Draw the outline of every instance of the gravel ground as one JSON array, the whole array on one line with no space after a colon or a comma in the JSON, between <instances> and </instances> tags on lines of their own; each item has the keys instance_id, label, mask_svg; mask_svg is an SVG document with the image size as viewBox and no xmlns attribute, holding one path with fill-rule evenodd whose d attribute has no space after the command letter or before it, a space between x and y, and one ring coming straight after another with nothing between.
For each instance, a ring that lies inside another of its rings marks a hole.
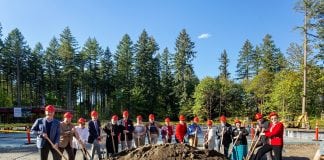
<instances>
[{"instance_id":1,"label":"gravel ground","mask_svg":"<svg viewBox=\"0 0 324 160\"><path fill-rule=\"evenodd\" d=\"M319 145L313 144L288 144L284 146L284 153L283 151L284 160L308 160L313 159L314 156L316 152L319 147ZM0 148L0 152L1 156L0 155L0 160L37 160L39 157L38 151L35 145L31 145L31 146L22 147L18 148ZM76 160L82 160L82 154L79 150L77 153ZM51 154L49 154L49 160L51 160Z\"/></svg>"}]
</instances>

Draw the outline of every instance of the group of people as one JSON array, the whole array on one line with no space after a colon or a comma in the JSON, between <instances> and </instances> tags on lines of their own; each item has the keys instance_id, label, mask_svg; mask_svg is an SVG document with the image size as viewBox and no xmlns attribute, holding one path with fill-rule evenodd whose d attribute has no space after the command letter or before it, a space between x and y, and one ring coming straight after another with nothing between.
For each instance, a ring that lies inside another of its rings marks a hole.
<instances>
[{"instance_id":1,"label":"group of people","mask_svg":"<svg viewBox=\"0 0 324 160\"><path fill-rule=\"evenodd\" d=\"M257 120L256 129L255 127L256 132L254 137L251 142L250 149L248 149L247 137L249 134L248 130L242 125L240 120L235 119L233 127L227 121L225 116L220 116L220 124L214 128L212 126L212 121L208 120L207 123L208 128L205 137L205 148L212 150L216 147L216 150L223 153L227 156L233 160L273 160L282 160L283 139L284 127L283 123L279 122L278 118L280 118L276 112L271 112L269 115L270 122L266 119L265 119L261 113L257 113L254 118Z\"/></svg>"},{"instance_id":2,"label":"group of people","mask_svg":"<svg viewBox=\"0 0 324 160\"><path fill-rule=\"evenodd\" d=\"M98 120L98 112L94 111L91 112L91 119L88 123L88 128L86 128L86 119L80 117L78 121L78 126L74 126L71 122L73 115L69 112L65 112L63 122L54 119L55 111L55 107L51 105L45 106L45 117L36 120L31 129L32 133L37 134L37 146L39 150L41 160L47 160L50 150L54 160L58 160L62 159L64 150L68 153L68 160L74 160L77 151L80 150L83 154L83 159L94 159L95 153L97 153L99 160L104 158L101 149L101 144L103 137L102 131L106 133L106 153L108 157L119 152L119 143L122 150L143 146L146 142L150 144L157 144L160 135L163 143L171 143L173 138L178 143L189 143L190 146L197 147L198 145L199 134L203 135L203 132L199 124L199 118L195 117L188 126L184 115L179 115L179 121L174 128L170 123L170 118L166 117L164 126L155 120L155 114L149 114L149 123L144 123L141 115L136 116L136 124L130 119L128 111L124 111L120 120L116 114L112 116L110 121L102 126L100 120ZM207 130L204 135L204 144L205 149L211 150L215 149L234 160L251 159L258 160L263 157L272 158L273 151L275 160L281 160L283 141L283 124L278 121L278 113L272 112L269 116L271 123L264 118L262 114L257 113L255 117L258 122L256 129L256 137L253 140L248 154L247 136L250 134L247 129L241 125L241 120L235 119L233 127L228 123L225 116L219 117L220 125L214 127L212 119L207 121ZM87 143L91 144L91 150L89 154L86 148Z\"/></svg>"}]
</instances>

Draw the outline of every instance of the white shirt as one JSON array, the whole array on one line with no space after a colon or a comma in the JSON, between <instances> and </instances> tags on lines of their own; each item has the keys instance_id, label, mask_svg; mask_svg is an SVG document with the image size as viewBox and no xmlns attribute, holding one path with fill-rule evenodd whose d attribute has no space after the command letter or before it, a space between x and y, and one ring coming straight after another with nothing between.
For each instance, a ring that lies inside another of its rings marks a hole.
<instances>
[{"instance_id":1,"label":"white shirt","mask_svg":"<svg viewBox=\"0 0 324 160\"><path fill-rule=\"evenodd\" d=\"M75 130L79 135L81 141L85 144L86 144L88 139L89 133L88 128L81 128L80 126L76 126L75 129ZM81 149L82 147L79 143L77 139L74 137L73 136L72 144L72 148Z\"/></svg>"}]
</instances>

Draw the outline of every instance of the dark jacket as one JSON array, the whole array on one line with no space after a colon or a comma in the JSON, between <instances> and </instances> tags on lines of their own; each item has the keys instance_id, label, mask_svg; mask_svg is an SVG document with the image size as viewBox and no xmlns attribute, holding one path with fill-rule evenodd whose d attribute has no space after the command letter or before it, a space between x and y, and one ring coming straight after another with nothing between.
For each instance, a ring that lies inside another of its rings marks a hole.
<instances>
[{"instance_id":1,"label":"dark jacket","mask_svg":"<svg viewBox=\"0 0 324 160\"><path fill-rule=\"evenodd\" d=\"M43 148L44 145L47 140L42 137L42 134L47 132L46 123L46 118L38 118L34 123L31 129L32 133L33 134L37 135L37 147L39 148ZM49 135L49 139L54 143L52 144L59 144L60 136L60 123L58 120L54 119L53 119L50 131L50 133L46 133Z\"/></svg>"},{"instance_id":2,"label":"dark jacket","mask_svg":"<svg viewBox=\"0 0 324 160\"><path fill-rule=\"evenodd\" d=\"M270 124L268 120L264 119L263 119L260 124L258 124L260 127L260 131L257 131L256 134L258 137L262 129L264 129L264 131L268 130ZM265 144L268 144L268 138L264 135L262 135L259 142L258 141L257 147Z\"/></svg>"},{"instance_id":3,"label":"dark jacket","mask_svg":"<svg viewBox=\"0 0 324 160\"><path fill-rule=\"evenodd\" d=\"M226 123L225 126L220 125L216 127L216 134L217 139L221 139L222 135L222 130L224 130L223 135L223 139L222 144L225 146L229 146L231 144L232 140L232 126L230 124Z\"/></svg>"},{"instance_id":4,"label":"dark jacket","mask_svg":"<svg viewBox=\"0 0 324 160\"><path fill-rule=\"evenodd\" d=\"M118 135L122 132L121 128L122 127L117 124L107 123L104 127L103 129L106 134L107 134L106 143L107 152L109 153L113 153L118 152ZM114 136L111 135L112 131L114 134ZM115 150L112 148L115 147Z\"/></svg>"},{"instance_id":5,"label":"dark jacket","mask_svg":"<svg viewBox=\"0 0 324 160\"><path fill-rule=\"evenodd\" d=\"M117 124L121 127L121 130L128 130L130 132L126 133L127 140L126 141L131 141L133 138L133 134L134 128L133 121L129 119L128 118L126 123L125 124L124 119L120 119L122 120L119 120ZM121 135L120 139L121 141L125 141L125 134L122 132L124 131L122 131L120 137Z\"/></svg>"},{"instance_id":6,"label":"dark jacket","mask_svg":"<svg viewBox=\"0 0 324 160\"><path fill-rule=\"evenodd\" d=\"M247 145L247 140L246 136L249 134L247 130L243 127L242 128L241 126L239 131L238 128L234 128L232 132L233 142L233 144L236 140L235 146L236 145ZM237 142L236 139L233 138L237 136L238 134L239 136L237 140Z\"/></svg>"},{"instance_id":7,"label":"dark jacket","mask_svg":"<svg viewBox=\"0 0 324 160\"><path fill-rule=\"evenodd\" d=\"M95 125L93 120L90 120L88 123L89 128L89 132L88 143L92 143L91 144L95 141L94 140L99 138L101 134L100 132L101 130L101 124L99 120L97 120L98 130L96 130Z\"/></svg>"}]
</instances>

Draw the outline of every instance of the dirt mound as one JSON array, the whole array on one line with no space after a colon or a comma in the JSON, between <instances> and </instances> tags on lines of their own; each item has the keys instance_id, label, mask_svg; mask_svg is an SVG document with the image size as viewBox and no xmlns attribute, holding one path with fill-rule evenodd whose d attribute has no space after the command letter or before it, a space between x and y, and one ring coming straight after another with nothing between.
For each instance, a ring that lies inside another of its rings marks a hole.
<instances>
[{"instance_id":1,"label":"dirt mound","mask_svg":"<svg viewBox=\"0 0 324 160\"><path fill-rule=\"evenodd\" d=\"M177 159L186 160L200 159L211 160L226 160L227 158L222 154L216 151L200 150L198 149L185 144L162 144L158 145L146 145L142 147L129 150L126 150L119 153L110 158L112 160L118 159L119 160L179 160Z\"/></svg>"}]
</instances>

